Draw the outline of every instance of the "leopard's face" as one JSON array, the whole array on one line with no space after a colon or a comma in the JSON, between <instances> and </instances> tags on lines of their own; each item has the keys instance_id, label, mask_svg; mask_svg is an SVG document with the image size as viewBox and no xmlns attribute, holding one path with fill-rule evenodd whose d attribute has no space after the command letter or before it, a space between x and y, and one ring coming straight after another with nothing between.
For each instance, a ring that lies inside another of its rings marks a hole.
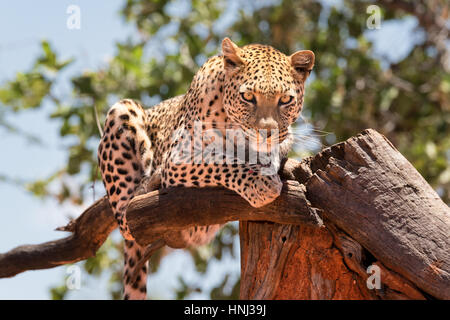
<instances>
[{"instance_id":1,"label":"leopard's face","mask_svg":"<svg viewBox=\"0 0 450 320\"><path fill-rule=\"evenodd\" d=\"M278 130L280 142L286 138L289 126L298 119L303 105L304 84L314 64L314 54L310 51L299 51L289 57L269 46L257 45L250 45L239 48L228 39L225 39L222 46L225 72L225 79L223 99L223 106L229 118L246 132L251 133L266 131L270 137L271 130Z\"/></svg>"}]
</instances>

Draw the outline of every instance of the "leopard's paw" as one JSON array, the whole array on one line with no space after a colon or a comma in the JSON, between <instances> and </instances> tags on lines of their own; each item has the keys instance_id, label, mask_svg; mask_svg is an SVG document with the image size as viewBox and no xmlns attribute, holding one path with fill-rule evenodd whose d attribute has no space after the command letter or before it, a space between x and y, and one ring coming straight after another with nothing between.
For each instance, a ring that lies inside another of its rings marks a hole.
<instances>
[{"instance_id":1,"label":"leopard's paw","mask_svg":"<svg viewBox=\"0 0 450 320\"><path fill-rule=\"evenodd\" d=\"M282 188L282 182L278 174L273 175L257 175L251 183L250 187L246 191L244 197L252 206L258 208L263 206L272 202L280 195Z\"/></svg>"}]
</instances>

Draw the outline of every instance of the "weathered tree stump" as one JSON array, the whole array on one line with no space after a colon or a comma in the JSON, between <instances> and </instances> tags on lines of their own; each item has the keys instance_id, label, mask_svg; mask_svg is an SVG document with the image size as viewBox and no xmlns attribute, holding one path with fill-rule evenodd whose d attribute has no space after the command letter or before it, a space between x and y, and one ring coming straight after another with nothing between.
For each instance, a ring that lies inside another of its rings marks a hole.
<instances>
[{"instance_id":1,"label":"weathered tree stump","mask_svg":"<svg viewBox=\"0 0 450 320\"><path fill-rule=\"evenodd\" d=\"M405 159L385 137L372 130L367 130L358 136L324 150L319 154L300 163L290 160L284 172L292 172L294 176L290 176L306 186L306 197L314 207L322 210L326 229L258 222L240 222L241 252L241 299L422 299L427 295L442 299L450 299L450 210L410 163ZM365 283L369 275L366 268L373 264L380 268L383 287L379 290L370 290Z\"/></svg>"},{"instance_id":2,"label":"weathered tree stump","mask_svg":"<svg viewBox=\"0 0 450 320\"><path fill-rule=\"evenodd\" d=\"M321 229L305 226L284 225L267 222L240 222L241 250L241 284L240 299L375 299L375 293L370 291L367 287L364 280L347 267L341 251L335 246L332 234L326 229Z\"/></svg>"}]
</instances>

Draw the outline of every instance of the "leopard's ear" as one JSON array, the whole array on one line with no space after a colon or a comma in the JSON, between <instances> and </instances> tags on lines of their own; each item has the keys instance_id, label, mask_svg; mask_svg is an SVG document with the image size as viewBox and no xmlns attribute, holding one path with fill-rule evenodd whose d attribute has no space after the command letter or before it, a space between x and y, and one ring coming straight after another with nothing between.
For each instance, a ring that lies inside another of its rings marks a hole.
<instances>
[{"instance_id":1,"label":"leopard's ear","mask_svg":"<svg viewBox=\"0 0 450 320\"><path fill-rule=\"evenodd\" d=\"M308 76L311 71L313 68L315 60L315 56L313 52L309 50L302 50L296 52L290 56L291 65L292 65L296 72L302 75L307 76Z\"/></svg>"},{"instance_id":2,"label":"leopard's ear","mask_svg":"<svg viewBox=\"0 0 450 320\"><path fill-rule=\"evenodd\" d=\"M223 52L225 70L227 71L231 71L232 72L238 70L243 63L239 56L240 48L235 44L228 38L224 38L222 42L222 54Z\"/></svg>"}]
</instances>

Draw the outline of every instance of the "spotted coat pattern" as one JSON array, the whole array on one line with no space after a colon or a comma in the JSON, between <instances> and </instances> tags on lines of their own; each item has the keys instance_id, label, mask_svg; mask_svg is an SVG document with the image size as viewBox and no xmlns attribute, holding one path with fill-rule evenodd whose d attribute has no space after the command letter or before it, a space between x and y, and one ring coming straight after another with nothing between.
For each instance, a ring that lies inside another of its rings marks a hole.
<instances>
[{"instance_id":1,"label":"spotted coat pattern","mask_svg":"<svg viewBox=\"0 0 450 320\"><path fill-rule=\"evenodd\" d=\"M129 202L134 197L134 192L143 178L152 174L156 169L161 168L163 187L179 186L190 187L222 186L235 191L256 208L272 202L280 193L282 184L278 174L261 174L262 165L257 163L250 164L243 159L236 159L230 162L195 162L195 148L206 148L211 139L205 138L189 143L185 136L196 134L196 126L200 126L202 134L212 129L216 134L215 139L224 139L228 128L239 128L248 137L259 129L278 129L278 135L272 139L279 143L282 156L286 156L291 146L289 127L299 116L303 104L304 84L314 64L314 55L310 50L298 51L289 57L269 46L256 44L239 47L227 38L222 42L222 55L210 58L195 75L186 94L166 100L151 108L145 110L138 102L128 99L120 100L110 108L106 118L103 136L98 149L98 158L103 180L111 206L125 240L124 299L146 299L147 264L140 270L136 280L132 283L131 278L138 262L142 257L144 249L135 242L127 226L125 213ZM194 227L183 231L173 238L183 239L185 246L207 243L213 238L220 225ZM180 148L194 151L178 161L173 160ZM246 139L246 151L253 143ZM224 160L224 155L218 154L218 160Z\"/></svg>"}]
</instances>

